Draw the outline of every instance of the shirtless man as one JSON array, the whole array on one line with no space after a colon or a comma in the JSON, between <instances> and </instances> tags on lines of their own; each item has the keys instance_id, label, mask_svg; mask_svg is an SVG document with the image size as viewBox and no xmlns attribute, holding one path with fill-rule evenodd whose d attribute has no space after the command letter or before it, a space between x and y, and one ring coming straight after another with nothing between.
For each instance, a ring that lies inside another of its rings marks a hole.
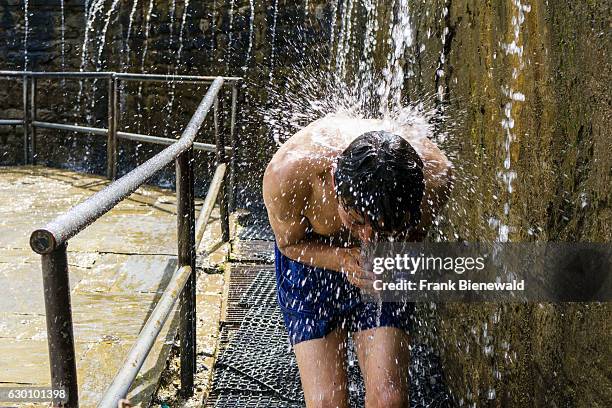
<instances>
[{"instance_id":1,"label":"shirtless man","mask_svg":"<svg viewBox=\"0 0 612 408\"><path fill-rule=\"evenodd\" d=\"M363 269L360 243L389 239L419 241L423 239L437 212L447 200L450 189L450 162L435 145L411 126L401 126L380 120L352 118L340 115L331 115L314 122L296 134L280 147L267 167L263 182L264 200L277 245L275 250L278 299L297 359L307 407L343 408L348 406L345 344L348 332L352 333L359 364L365 380L367 408L408 407L409 334L413 304L384 303L380 312L377 304L362 301L360 291L372 291L373 273Z\"/></svg>"}]
</instances>

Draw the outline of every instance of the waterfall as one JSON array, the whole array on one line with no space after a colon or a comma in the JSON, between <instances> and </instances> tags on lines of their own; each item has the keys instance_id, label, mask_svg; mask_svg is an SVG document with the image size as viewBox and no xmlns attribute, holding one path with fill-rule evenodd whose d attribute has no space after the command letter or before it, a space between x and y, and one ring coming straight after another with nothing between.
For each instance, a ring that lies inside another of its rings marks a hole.
<instances>
[{"instance_id":1,"label":"waterfall","mask_svg":"<svg viewBox=\"0 0 612 408\"><path fill-rule=\"evenodd\" d=\"M511 42L502 44L501 47L507 58L513 60L510 84L502 85L501 92L507 99L503 109L503 116L501 124L505 137L503 147L504 156L503 169L499 174L506 191L506 199L504 205L504 214L505 222L501 221L497 222L498 234L498 239L501 243L509 241L509 234L512 229L509 222L511 202L511 198L513 191L513 183L516 177L516 173L512 168L512 147L513 143L516 139L516 134L514 133L515 121L513 110L516 103L521 103L525 101L525 95L515 88L520 85L520 78L524 66L523 53L524 49L523 38L521 35L521 29L525 19L525 13L529 12L531 7L522 3L521 0L512 0L511 35Z\"/></svg>"},{"instance_id":2,"label":"waterfall","mask_svg":"<svg viewBox=\"0 0 612 408\"><path fill-rule=\"evenodd\" d=\"M92 31L97 14L103 10L105 0L93 0L93 3L89 4L89 2L85 2L85 14L86 22L82 50L80 71L85 71L87 64L88 51L89 41L89 37L90 31Z\"/></svg>"},{"instance_id":3,"label":"waterfall","mask_svg":"<svg viewBox=\"0 0 612 408\"><path fill-rule=\"evenodd\" d=\"M149 38L150 34L151 24L151 20L154 4L154 0L150 0L148 5L147 12L145 19L145 36L143 53L141 59L141 64L140 71L142 74L146 72L145 64L148 51ZM143 115L142 114L142 95L143 83L139 82L138 90L137 115L139 119L137 128L140 133ZM136 155L138 155L138 149L141 144L136 144Z\"/></svg>"},{"instance_id":4,"label":"waterfall","mask_svg":"<svg viewBox=\"0 0 612 408\"><path fill-rule=\"evenodd\" d=\"M358 79L355 84L355 94L359 96L361 104L365 106L371 100L373 95L374 79L374 51L377 45L376 38L376 33L378 29L378 10L375 5L374 0L364 0L364 6L366 10L366 21L364 37L363 54L359 64Z\"/></svg>"},{"instance_id":5,"label":"waterfall","mask_svg":"<svg viewBox=\"0 0 612 408\"><path fill-rule=\"evenodd\" d=\"M233 30L234 10L235 0L230 0L229 18L228 39L228 45L226 49L225 61L226 63L226 72L229 76L230 64L230 60L232 51L233 39Z\"/></svg>"},{"instance_id":6,"label":"waterfall","mask_svg":"<svg viewBox=\"0 0 612 408\"><path fill-rule=\"evenodd\" d=\"M272 33L272 37L270 65L269 82L272 83L273 77L273 73L275 65L275 51L276 29L277 25L278 7L278 0L274 0L274 9L273 18Z\"/></svg>"},{"instance_id":7,"label":"waterfall","mask_svg":"<svg viewBox=\"0 0 612 408\"><path fill-rule=\"evenodd\" d=\"M332 53L333 52L333 48L335 36L336 20L337 16L338 0L332 0L331 3L331 13L330 36L330 40L329 44L330 54ZM330 55L329 62L329 69L331 70L332 59Z\"/></svg>"},{"instance_id":8,"label":"waterfall","mask_svg":"<svg viewBox=\"0 0 612 408\"><path fill-rule=\"evenodd\" d=\"M343 7L341 15L341 27L338 42L336 56L336 77L340 80L346 80L347 73L346 70L346 60L350 51L351 43L350 41L352 33L352 20L353 0L348 0L346 4L343 4Z\"/></svg>"},{"instance_id":9,"label":"waterfall","mask_svg":"<svg viewBox=\"0 0 612 408\"><path fill-rule=\"evenodd\" d=\"M29 24L29 0L24 0L24 37L23 41L24 49L24 71L28 71L28 46Z\"/></svg>"},{"instance_id":10,"label":"waterfall","mask_svg":"<svg viewBox=\"0 0 612 408\"><path fill-rule=\"evenodd\" d=\"M249 39L246 58L245 66L243 67L243 71L247 71L249 61L250 61L253 43L254 23L255 11L254 4L254 0L249 0L250 9L249 32Z\"/></svg>"},{"instance_id":11,"label":"waterfall","mask_svg":"<svg viewBox=\"0 0 612 408\"><path fill-rule=\"evenodd\" d=\"M403 89L404 77L404 62L406 49L412 45L412 29L410 21L408 0L398 0L397 4L397 10L394 14L394 21L390 28L390 36L393 47L392 51L388 55L386 68L383 71L383 79L380 84L378 91L380 98L380 112L383 116L387 116L391 113L401 108L401 94Z\"/></svg>"},{"instance_id":12,"label":"waterfall","mask_svg":"<svg viewBox=\"0 0 612 408\"><path fill-rule=\"evenodd\" d=\"M65 0L61 0L60 2L61 16L61 63L62 71L65 71ZM66 82L62 81L62 85Z\"/></svg>"},{"instance_id":13,"label":"waterfall","mask_svg":"<svg viewBox=\"0 0 612 408\"><path fill-rule=\"evenodd\" d=\"M182 53L184 44L183 45L184 39L184 32L187 20L189 4L189 0L185 0L183 13L181 25L179 35L179 47L177 59L177 71L180 66Z\"/></svg>"},{"instance_id":14,"label":"waterfall","mask_svg":"<svg viewBox=\"0 0 612 408\"><path fill-rule=\"evenodd\" d=\"M102 63L102 56L104 48L106 41L106 36L111 20L112 16L120 1L121 0L113 0L110 9L107 11L105 20L102 31L99 37L100 38L100 42L98 50L96 65L96 70L100 71Z\"/></svg>"},{"instance_id":15,"label":"waterfall","mask_svg":"<svg viewBox=\"0 0 612 408\"><path fill-rule=\"evenodd\" d=\"M126 71L129 65L130 53L131 48L130 47L130 41L133 24L134 19L138 4L138 0L133 0L132 8L129 17L128 27L126 37L126 56L125 61L123 65L123 70Z\"/></svg>"}]
</instances>

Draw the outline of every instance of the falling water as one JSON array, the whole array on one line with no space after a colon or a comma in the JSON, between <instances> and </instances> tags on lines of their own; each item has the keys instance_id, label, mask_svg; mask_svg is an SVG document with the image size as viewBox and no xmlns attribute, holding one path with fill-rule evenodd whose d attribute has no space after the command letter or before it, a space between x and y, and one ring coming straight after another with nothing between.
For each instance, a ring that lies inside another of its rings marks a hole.
<instances>
[{"instance_id":1,"label":"falling water","mask_svg":"<svg viewBox=\"0 0 612 408\"><path fill-rule=\"evenodd\" d=\"M106 36L111 20L112 16L120 1L121 0L113 0L110 9L107 11L105 20L102 31L99 35L100 42L98 50L96 65L96 69L99 71L102 67L102 56L106 41Z\"/></svg>"},{"instance_id":2,"label":"falling water","mask_svg":"<svg viewBox=\"0 0 612 408\"><path fill-rule=\"evenodd\" d=\"M244 72L248 68L248 64L250 60L251 56L252 48L253 44L254 22L255 13L254 4L254 0L249 0L250 9L249 32L249 39L245 64L243 68Z\"/></svg>"},{"instance_id":3,"label":"falling water","mask_svg":"<svg viewBox=\"0 0 612 408\"><path fill-rule=\"evenodd\" d=\"M445 49L448 33L449 35L449 27L445 25L441 35L441 48L438 61L438 65L435 74L435 80L438 85L437 90L437 98L438 102L443 102L444 98L444 87L441 81L445 74L445 66L446 60ZM442 11L440 21L445 21L448 15L449 11L448 6L445 6Z\"/></svg>"},{"instance_id":4,"label":"falling water","mask_svg":"<svg viewBox=\"0 0 612 408\"><path fill-rule=\"evenodd\" d=\"M172 0L169 11L169 50L171 50L174 42L174 28L176 8L176 0ZM172 81L168 84L169 88L169 99L166 108L169 118L173 117L172 116L175 96L176 85L175 81ZM170 130L170 123L168 120L164 129L164 136L167 137ZM171 72L170 64L169 64L167 73L170 74ZM174 69L176 72L176 63Z\"/></svg>"},{"instance_id":5,"label":"falling water","mask_svg":"<svg viewBox=\"0 0 612 408\"><path fill-rule=\"evenodd\" d=\"M151 19L153 12L154 0L150 0L148 5L147 12L145 19L145 34L143 54L142 53L140 71L145 74L146 71L145 64L148 51L149 40L151 25ZM139 132L141 131L142 120L143 116L142 111L142 96L143 83L139 81L138 92L138 98L137 109L138 123L137 127ZM138 155L140 143L136 147L136 155Z\"/></svg>"},{"instance_id":6,"label":"falling water","mask_svg":"<svg viewBox=\"0 0 612 408\"><path fill-rule=\"evenodd\" d=\"M105 0L93 0L93 3L89 4L88 2L85 3L85 7L86 24L84 34L84 39L82 47L81 63L80 70L84 72L87 64L88 50L90 39L90 33L93 29L97 14L102 11L104 6Z\"/></svg>"},{"instance_id":7,"label":"falling water","mask_svg":"<svg viewBox=\"0 0 612 408\"><path fill-rule=\"evenodd\" d=\"M330 37L330 45L329 43L330 53L331 53L333 49L333 46L335 38L336 19L337 17L338 0L332 0L331 3L331 14ZM329 58L329 69L331 69L332 59L333 58Z\"/></svg>"},{"instance_id":8,"label":"falling water","mask_svg":"<svg viewBox=\"0 0 612 408\"><path fill-rule=\"evenodd\" d=\"M124 73L129 65L130 53L130 41L133 24L138 4L138 0L133 0L133 5L129 17L128 27L126 37L126 57L123 66Z\"/></svg>"},{"instance_id":9,"label":"falling water","mask_svg":"<svg viewBox=\"0 0 612 408\"><path fill-rule=\"evenodd\" d=\"M366 10L366 20L364 38L363 54L359 64L358 80L355 84L356 88L355 93L361 96L362 101L365 106L366 100L370 99L373 94L374 80L374 51L377 45L376 36L378 29L378 10L373 0L364 0L364 6Z\"/></svg>"},{"instance_id":10,"label":"falling water","mask_svg":"<svg viewBox=\"0 0 612 408\"><path fill-rule=\"evenodd\" d=\"M61 63L62 71L65 71L65 0L61 0L60 2L61 14ZM62 81L62 85L66 82Z\"/></svg>"},{"instance_id":11,"label":"falling water","mask_svg":"<svg viewBox=\"0 0 612 408\"><path fill-rule=\"evenodd\" d=\"M148 52L150 32L151 28L151 18L153 14L154 0L150 0L149 3L145 20L145 34L144 47L142 56L141 61L141 72L145 73L145 69L146 57Z\"/></svg>"},{"instance_id":12,"label":"falling water","mask_svg":"<svg viewBox=\"0 0 612 408\"><path fill-rule=\"evenodd\" d=\"M497 225L498 229L498 240L501 242L508 242L511 229L508 220L510 215L511 197L513 190L513 182L516 177L516 172L512 169L511 156L512 145L516 138L514 131L515 121L513 114L513 108L516 103L525 101L525 95L515 88L519 85L522 71L524 67L523 54L524 46L522 42L521 27L525 20L525 13L529 13L531 6L522 4L521 0L512 0L512 15L511 20L512 34L510 43L502 44L502 49L505 53L507 57L515 61L512 65L511 81L510 85L503 85L501 90L503 95L508 98L503 109L503 117L501 123L502 128L505 134L504 147L504 152L505 156L503 164L503 169L499 175L506 188L506 200L504 204L504 216L506 222L498 221Z\"/></svg>"},{"instance_id":13,"label":"falling water","mask_svg":"<svg viewBox=\"0 0 612 408\"><path fill-rule=\"evenodd\" d=\"M177 70L181 63L181 59L184 43L183 45L184 39L184 32L187 20L189 5L189 0L185 0L182 19L179 35L179 46L177 58ZM213 16L213 20L214 22L214 18Z\"/></svg>"},{"instance_id":14,"label":"falling water","mask_svg":"<svg viewBox=\"0 0 612 408\"><path fill-rule=\"evenodd\" d=\"M350 51L350 42L352 31L352 20L353 0L349 0L343 7L341 17L341 26L337 48L336 57L336 75L339 81L345 80L347 76L346 65L347 57Z\"/></svg>"},{"instance_id":15,"label":"falling water","mask_svg":"<svg viewBox=\"0 0 612 408\"><path fill-rule=\"evenodd\" d=\"M225 59L226 65L226 74L227 72L229 75L230 59L232 51L233 39L233 30L234 10L235 0L230 0L229 18L228 39L228 46L227 46Z\"/></svg>"},{"instance_id":16,"label":"falling water","mask_svg":"<svg viewBox=\"0 0 612 408\"><path fill-rule=\"evenodd\" d=\"M383 81L381 81L378 91L380 98L380 113L386 116L392 112L401 108L401 93L403 88L404 78L404 61L406 49L411 46L413 40L409 12L408 0L399 0L398 9L394 17L394 22L390 29L390 35L393 46L392 52L389 53L386 67L383 71Z\"/></svg>"},{"instance_id":17,"label":"falling water","mask_svg":"<svg viewBox=\"0 0 612 408\"><path fill-rule=\"evenodd\" d=\"M28 71L28 46L29 24L29 1L25 0L24 3L24 38L23 42L24 46L24 71Z\"/></svg>"},{"instance_id":18,"label":"falling water","mask_svg":"<svg viewBox=\"0 0 612 408\"><path fill-rule=\"evenodd\" d=\"M272 35L272 39L270 65L269 81L272 83L273 77L273 73L275 66L275 52L276 30L277 26L278 8L278 0L274 0L274 11L273 16Z\"/></svg>"}]
</instances>

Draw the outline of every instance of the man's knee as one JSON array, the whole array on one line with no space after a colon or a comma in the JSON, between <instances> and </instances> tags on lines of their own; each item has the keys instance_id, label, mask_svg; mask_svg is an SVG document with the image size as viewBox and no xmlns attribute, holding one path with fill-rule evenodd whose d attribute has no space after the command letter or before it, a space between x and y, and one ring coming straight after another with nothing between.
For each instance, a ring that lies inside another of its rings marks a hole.
<instances>
[{"instance_id":1,"label":"man's knee","mask_svg":"<svg viewBox=\"0 0 612 408\"><path fill-rule=\"evenodd\" d=\"M346 389L338 388L327 387L319 390L313 395L309 396L307 406L307 408L344 408L348 406L347 401L347 394Z\"/></svg>"},{"instance_id":2,"label":"man's knee","mask_svg":"<svg viewBox=\"0 0 612 408\"><path fill-rule=\"evenodd\" d=\"M401 408L408 407L408 391L403 387L398 387L391 384L378 384L376 388L367 391L366 394L367 408Z\"/></svg>"}]
</instances>

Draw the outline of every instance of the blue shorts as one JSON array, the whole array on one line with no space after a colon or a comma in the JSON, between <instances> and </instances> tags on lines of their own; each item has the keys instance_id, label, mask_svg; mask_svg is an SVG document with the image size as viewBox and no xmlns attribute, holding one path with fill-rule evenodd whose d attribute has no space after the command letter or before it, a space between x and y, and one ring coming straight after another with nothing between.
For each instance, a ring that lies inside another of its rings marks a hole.
<instances>
[{"instance_id":1,"label":"blue shorts","mask_svg":"<svg viewBox=\"0 0 612 408\"><path fill-rule=\"evenodd\" d=\"M324 337L338 327L354 332L379 327L395 327L409 332L412 326L414 303L388 302L379 303L362 301L359 289L350 284L344 274L334 271L312 267L290 259L283 255L275 244L275 260L277 287L277 299L282 312L291 343L294 345L300 342Z\"/></svg>"}]
</instances>

